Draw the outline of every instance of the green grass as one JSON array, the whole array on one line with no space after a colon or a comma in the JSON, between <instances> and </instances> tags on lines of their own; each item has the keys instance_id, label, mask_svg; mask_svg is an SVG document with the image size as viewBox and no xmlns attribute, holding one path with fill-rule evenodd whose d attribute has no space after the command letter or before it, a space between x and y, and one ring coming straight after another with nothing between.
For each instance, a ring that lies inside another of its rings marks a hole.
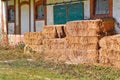
<instances>
[{"instance_id":1,"label":"green grass","mask_svg":"<svg viewBox=\"0 0 120 80\"><path fill-rule=\"evenodd\" d=\"M44 61L40 59L39 60L31 61L26 60L27 58L31 58L32 57L22 53L24 52L20 50L0 50L0 59L1 61L8 60L16 60L12 62L0 62L0 80L120 80L120 69L113 68L107 67L98 66L94 65L69 65L61 63L55 63L48 61Z\"/></svg>"}]
</instances>

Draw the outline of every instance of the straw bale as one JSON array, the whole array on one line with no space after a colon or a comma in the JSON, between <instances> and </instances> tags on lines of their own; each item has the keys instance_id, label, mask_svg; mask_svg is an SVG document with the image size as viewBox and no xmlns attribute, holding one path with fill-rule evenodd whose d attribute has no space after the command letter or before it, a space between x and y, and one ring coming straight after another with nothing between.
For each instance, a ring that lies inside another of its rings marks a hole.
<instances>
[{"instance_id":1,"label":"straw bale","mask_svg":"<svg viewBox=\"0 0 120 80\"><path fill-rule=\"evenodd\" d=\"M69 47L67 48L71 49L82 50L98 50L98 44L92 44L94 43L90 44L81 44L75 43L77 44L69 44Z\"/></svg>"},{"instance_id":2,"label":"straw bale","mask_svg":"<svg viewBox=\"0 0 120 80\"><path fill-rule=\"evenodd\" d=\"M55 26L51 25L49 26L44 26L43 31L42 29L42 33L45 39L52 39L57 37L57 32Z\"/></svg>"},{"instance_id":3,"label":"straw bale","mask_svg":"<svg viewBox=\"0 0 120 80\"><path fill-rule=\"evenodd\" d=\"M30 45L32 45L32 39L24 39L24 43Z\"/></svg>"},{"instance_id":4,"label":"straw bale","mask_svg":"<svg viewBox=\"0 0 120 80\"><path fill-rule=\"evenodd\" d=\"M75 21L67 22L66 26L66 30L67 34L65 35L69 36L96 36L101 34L99 33L106 33L110 31L113 31L114 29L114 19L112 18L103 18L103 19L89 20L85 20ZM88 32L88 35L87 34Z\"/></svg>"},{"instance_id":5,"label":"straw bale","mask_svg":"<svg viewBox=\"0 0 120 80\"><path fill-rule=\"evenodd\" d=\"M42 37L42 32L28 32L24 34L24 40L25 44L34 45L42 45L43 35Z\"/></svg>"},{"instance_id":6,"label":"straw bale","mask_svg":"<svg viewBox=\"0 0 120 80\"><path fill-rule=\"evenodd\" d=\"M119 67L120 69L120 51L116 51L108 49L100 49L99 54L99 60L101 64L109 65L112 66Z\"/></svg>"},{"instance_id":7,"label":"straw bale","mask_svg":"<svg viewBox=\"0 0 120 80\"><path fill-rule=\"evenodd\" d=\"M43 43L46 47L46 48L51 49L64 49L68 47L66 46L68 46L65 38L61 39L45 39L44 38Z\"/></svg>"},{"instance_id":8,"label":"straw bale","mask_svg":"<svg viewBox=\"0 0 120 80\"><path fill-rule=\"evenodd\" d=\"M33 51L39 52L39 53L43 52L44 48L44 45L29 45L29 47L31 47Z\"/></svg>"},{"instance_id":9,"label":"straw bale","mask_svg":"<svg viewBox=\"0 0 120 80\"><path fill-rule=\"evenodd\" d=\"M51 60L56 62L57 61L64 61L64 62L68 60L69 59L67 54L67 50L63 49L46 49L48 50L44 51L44 55L46 60Z\"/></svg>"},{"instance_id":10,"label":"straw bale","mask_svg":"<svg viewBox=\"0 0 120 80\"><path fill-rule=\"evenodd\" d=\"M97 33L99 30L99 25L97 25L100 24L100 21L96 21L96 23L99 23L96 25L93 26L93 25L90 27L89 28L90 22L93 22L89 20L82 20L80 21L75 21L67 22L66 26L67 36L97 36L98 34ZM93 21L95 22L95 20Z\"/></svg>"},{"instance_id":11,"label":"straw bale","mask_svg":"<svg viewBox=\"0 0 120 80\"><path fill-rule=\"evenodd\" d=\"M73 64L86 63L96 63L98 60L98 51L94 50L78 50L64 49L53 49L45 51L44 55L45 53L45 59L55 61L63 61L67 63L68 62Z\"/></svg>"},{"instance_id":12,"label":"straw bale","mask_svg":"<svg viewBox=\"0 0 120 80\"><path fill-rule=\"evenodd\" d=\"M78 37L83 36L99 36L99 33L94 30L81 30L78 29L74 30L69 30L69 33L68 30L66 35L69 36L77 37L80 36Z\"/></svg>"},{"instance_id":13,"label":"straw bale","mask_svg":"<svg viewBox=\"0 0 120 80\"><path fill-rule=\"evenodd\" d=\"M101 24L101 20L82 20L78 21L73 21L67 22L66 27L67 30L98 30L99 32L99 28Z\"/></svg>"},{"instance_id":14,"label":"straw bale","mask_svg":"<svg viewBox=\"0 0 120 80\"><path fill-rule=\"evenodd\" d=\"M101 49L99 50L100 56L100 57L104 57L103 56L109 59L120 60L120 51L111 50L109 49Z\"/></svg>"},{"instance_id":15,"label":"straw bale","mask_svg":"<svg viewBox=\"0 0 120 80\"><path fill-rule=\"evenodd\" d=\"M120 51L120 35L118 34L119 35L109 36L103 37L99 42L100 47L104 48L105 49L109 49L116 50Z\"/></svg>"},{"instance_id":16,"label":"straw bale","mask_svg":"<svg viewBox=\"0 0 120 80\"><path fill-rule=\"evenodd\" d=\"M71 57L69 57L71 61L71 62L76 63L96 63L98 60L98 51L96 50L71 50L72 57L70 54Z\"/></svg>"},{"instance_id":17,"label":"straw bale","mask_svg":"<svg viewBox=\"0 0 120 80\"><path fill-rule=\"evenodd\" d=\"M96 43L94 44L98 43L99 38L96 36L97 37L90 36L92 37L88 36L84 37L83 36L81 37L66 37L67 42L70 44L78 43L83 44L85 44Z\"/></svg>"},{"instance_id":18,"label":"straw bale","mask_svg":"<svg viewBox=\"0 0 120 80\"><path fill-rule=\"evenodd\" d=\"M28 39L30 37L30 33L29 32L25 32L24 35L24 39Z\"/></svg>"}]
</instances>

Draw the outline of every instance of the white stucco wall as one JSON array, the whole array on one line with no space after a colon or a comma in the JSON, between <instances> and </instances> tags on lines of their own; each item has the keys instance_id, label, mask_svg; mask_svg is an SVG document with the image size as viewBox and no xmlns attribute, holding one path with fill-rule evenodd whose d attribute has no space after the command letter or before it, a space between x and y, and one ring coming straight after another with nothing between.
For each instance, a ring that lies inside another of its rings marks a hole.
<instances>
[{"instance_id":1,"label":"white stucco wall","mask_svg":"<svg viewBox=\"0 0 120 80\"><path fill-rule=\"evenodd\" d=\"M113 16L116 20L119 24L120 22L120 0L113 0ZM119 25L115 25L115 31L120 34L120 23Z\"/></svg>"},{"instance_id":2,"label":"white stucco wall","mask_svg":"<svg viewBox=\"0 0 120 80\"><path fill-rule=\"evenodd\" d=\"M54 24L54 18L53 14L54 16L53 9L53 5L49 5L51 6L47 6L47 25L51 25Z\"/></svg>"},{"instance_id":3,"label":"white stucco wall","mask_svg":"<svg viewBox=\"0 0 120 80\"><path fill-rule=\"evenodd\" d=\"M84 1L84 19L89 19L90 17L90 0L86 0L88 1Z\"/></svg>"}]
</instances>

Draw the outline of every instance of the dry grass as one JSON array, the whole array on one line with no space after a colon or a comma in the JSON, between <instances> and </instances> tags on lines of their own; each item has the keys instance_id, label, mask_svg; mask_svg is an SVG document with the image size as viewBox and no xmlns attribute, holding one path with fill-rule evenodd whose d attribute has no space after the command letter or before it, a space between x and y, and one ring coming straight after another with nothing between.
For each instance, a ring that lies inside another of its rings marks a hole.
<instances>
[{"instance_id":1,"label":"dry grass","mask_svg":"<svg viewBox=\"0 0 120 80\"><path fill-rule=\"evenodd\" d=\"M57 63L54 63L50 61L45 61L40 57L43 56L34 52L30 53L23 53L23 50L17 50L19 49L13 50L2 50L4 49L0 50L0 61L1 59L0 66L0 80L114 80L118 79L119 80L120 73L120 69L117 69L108 67L104 67L92 65L71 65L65 64L61 62ZM11 62L3 62L6 60L15 60Z\"/></svg>"}]
</instances>

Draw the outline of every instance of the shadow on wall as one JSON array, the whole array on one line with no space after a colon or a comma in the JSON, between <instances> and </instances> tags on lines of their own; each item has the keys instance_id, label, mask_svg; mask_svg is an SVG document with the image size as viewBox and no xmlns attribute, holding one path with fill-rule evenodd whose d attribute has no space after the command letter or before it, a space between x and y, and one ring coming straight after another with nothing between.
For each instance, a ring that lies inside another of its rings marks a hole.
<instances>
[{"instance_id":1,"label":"shadow on wall","mask_svg":"<svg viewBox=\"0 0 120 80\"><path fill-rule=\"evenodd\" d=\"M115 21L115 29L116 33L120 34L120 19L116 20Z\"/></svg>"}]
</instances>

